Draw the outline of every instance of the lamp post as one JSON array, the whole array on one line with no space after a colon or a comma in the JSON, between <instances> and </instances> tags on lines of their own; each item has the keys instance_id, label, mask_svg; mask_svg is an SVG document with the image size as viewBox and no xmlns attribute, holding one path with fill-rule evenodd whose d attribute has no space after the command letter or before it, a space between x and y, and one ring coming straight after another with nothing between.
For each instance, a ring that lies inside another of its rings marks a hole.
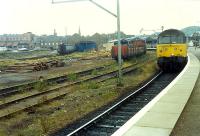
<instances>
[{"instance_id":1,"label":"lamp post","mask_svg":"<svg viewBox=\"0 0 200 136\"><path fill-rule=\"evenodd\" d=\"M117 0L117 15L108 10L99 4L97 3L93 0L72 0L56 1L52 0L52 4L67 3L72 2L85 1L89 1L98 7L102 9L112 15L117 18L117 31L118 47L118 85L121 85L122 83L122 66L121 51L121 45L120 38L121 40L120 27L120 7L119 0Z\"/></svg>"}]
</instances>

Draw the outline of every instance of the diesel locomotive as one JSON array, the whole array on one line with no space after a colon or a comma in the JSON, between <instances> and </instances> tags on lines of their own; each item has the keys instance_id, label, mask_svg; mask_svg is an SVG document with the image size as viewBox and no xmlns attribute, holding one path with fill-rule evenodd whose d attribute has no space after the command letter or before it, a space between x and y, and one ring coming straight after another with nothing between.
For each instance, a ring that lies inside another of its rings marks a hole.
<instances>
[{"instance_id":1,"label":"diesel locomotive","mask_svg":"<svg viewBox=\"0 0 200 136\"><path fill-rule=\"evenodd\" d=\"M157 51L156 50L157 58L157 63L160 69L161 69L164 71L175 71L180 70L186 65L187 61L187 45L186 38L185 34L181 31L174 29L169 29L160 33L158 36Z\"/></svg>"}]
</instances>

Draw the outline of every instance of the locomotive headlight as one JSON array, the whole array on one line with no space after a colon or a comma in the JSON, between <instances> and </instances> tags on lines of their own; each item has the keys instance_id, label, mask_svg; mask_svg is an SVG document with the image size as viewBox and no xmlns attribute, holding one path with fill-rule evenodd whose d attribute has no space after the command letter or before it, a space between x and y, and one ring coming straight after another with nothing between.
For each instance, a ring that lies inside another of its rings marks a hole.
<instances>
[{"instance_id":1,"label":"locomotive headlight","mask_svg":"<svg viewBox=\"0 0 200 136\"><path fill-rule=\"evenodd\" d=\"M173 52L171 55L172 56L174 56Z\"/></svg>"}]
</instances>

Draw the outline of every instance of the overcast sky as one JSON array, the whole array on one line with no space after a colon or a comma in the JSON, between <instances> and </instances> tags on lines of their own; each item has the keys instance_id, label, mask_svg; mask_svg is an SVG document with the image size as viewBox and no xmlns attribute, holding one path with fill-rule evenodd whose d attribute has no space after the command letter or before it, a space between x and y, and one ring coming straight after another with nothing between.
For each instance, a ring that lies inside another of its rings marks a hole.
<instances>
[{"instance_id":1,"label":"overcast sky","mask_svg":"<svg viewBox=\"0 0 200 136\"><path fill-rule=\"evenodd\" d=\"M70 35L78 32L79 26L83 35L91 35L97 32L100 33L112 33L116 31L116 18L99 8L87 1L81 2L68 3L58 4L51 4L51 0L0 0L0 15L1 19L0 26L0 34L18 34L27 32L31 32L38 35L45 34L53 34L54 27L59 35L65 35L66 33ZM127 34L138 34L142 27L147 30L158 29L162 26L166 29L171 28L175 28L180 29L192 25L200 25L200 0L120 0L121 18L121 30ZM116 13L116 0L95 0L99 3L108 9L115 13ZM149 33L144 31L143 33ZM60 0L53 0L58 1Z\"/></svg>"}]
</instances>

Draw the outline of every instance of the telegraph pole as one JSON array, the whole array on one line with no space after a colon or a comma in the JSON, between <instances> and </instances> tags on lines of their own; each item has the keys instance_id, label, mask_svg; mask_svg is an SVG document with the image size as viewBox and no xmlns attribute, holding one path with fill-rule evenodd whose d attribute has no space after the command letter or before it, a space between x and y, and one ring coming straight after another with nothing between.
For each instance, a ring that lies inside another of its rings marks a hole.
<instances>
[{"instance_id":1,"label":"telegraph pole","mask_svg":"<svg viewBox=\"0 0 200 136\"><path fill-rule=\"evenodd\" d=\"M122 85L122 66L121 51L121 43L120 38L121 40L120 25L120 5L119 0L115 0L117 1L117 15L113 13L99 4L93 0L72 0L56 1L52 0L52 4L66 3L73 2L84 1L88 1L92 3L98 7L102 9L113 16L117 18L117 31L118 47L118 85Z\"/></svg>"}]
</instances>

